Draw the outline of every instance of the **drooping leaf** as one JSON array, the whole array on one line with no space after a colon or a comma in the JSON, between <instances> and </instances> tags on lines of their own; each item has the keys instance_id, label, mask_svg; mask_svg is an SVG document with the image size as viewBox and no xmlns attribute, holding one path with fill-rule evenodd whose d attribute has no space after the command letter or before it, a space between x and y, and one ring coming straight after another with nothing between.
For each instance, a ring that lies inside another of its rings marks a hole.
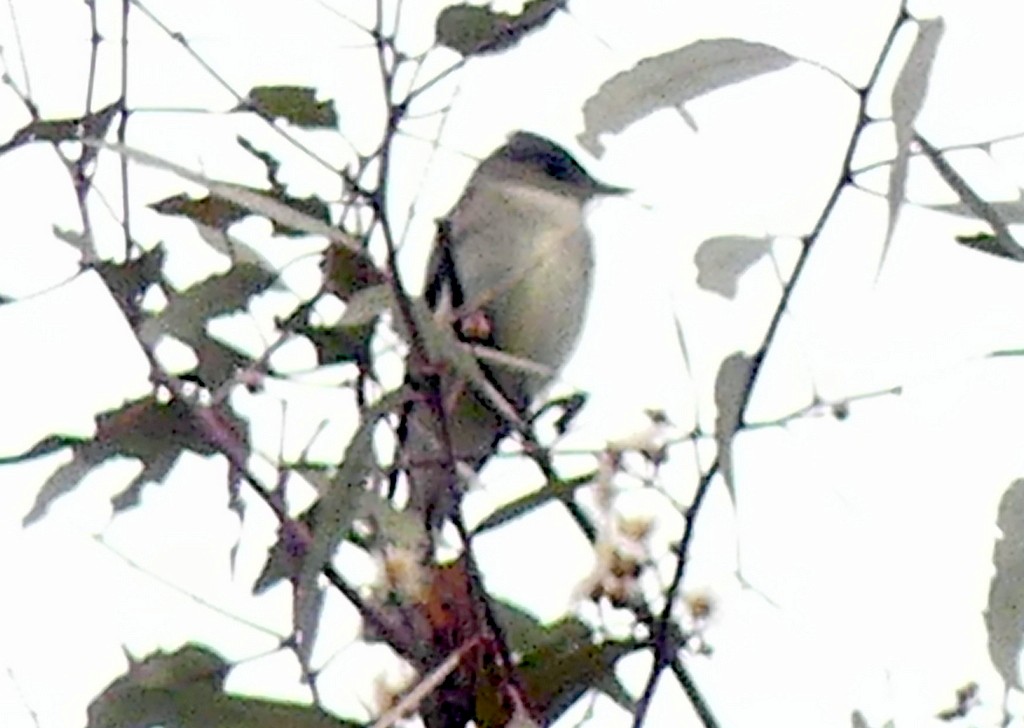
<instances>
[{"instance_id":1,"label":"drooping leaf","mask_svg":"<svg viewBox=\"0 0 1024 728\"><path fill-rule=\"evenodd\" d=\"M501 506L497 510L486 517L473 531L474 535L485 532L525 515L554 500L567 504L571 502L577 489L593 484L594 474L589 473L571 479L548 483L539 489L529 493Z\"/></svg>"},{"instance_id":2,"label":"drooping leaf","mask_svg":"<svg viewBox=\"0 0 1024 728\"><path fill-rule=\"evenodd\" d=\"M237 107L232 111L253 111L271 120L282 118L297 126L304 128L336 128L338 124L338 114L333 100L316 101L316 89L310 87L281 85L283 86L256 86L250 90L244 103Z\"/></svg>"},{"instance_id":3,"label":"drooping leaf","mask_svg":"<svg viewBox=\"0 0 1024 728\"><path fill-rule=\"evenodd\" d=\"M997 524L1002 536L995 542L993 553L995 572L991 580L988 601L985 612L985 622L988 634L988 648L992 663L1003 679L1007 689L1022 686L1019 663L1021 650L1024 645L1024 527L1024 479L1018 479L1011 484L1000 501Z\"/></svg>"},{"instance_id":4,"label":"drooping leaf","mask_svg":"<svg viewBox=\"0 0 1024 728\"><path fill-rule=\"evenodd\" d=\"M758 238L743 236L718 236L702 241L695 254L694 261L698 269L697 283L702 288L733 300L737 294L738 278L749 268L771 251L771 239L766 237Z\"/></svg>"},{"instance_id":5,"label":"drooping leaf","mask_svg":"<svg viewBox=\"0 0 1024 728\"><path fill-rule=\"evenodd\" d=\"M717 412L715 427L715 439L720 472L725 482L731 498L735 504L736 495L732 462L732 446L735 435L742 425L742 406L747 390L751 385L750 379L753 369L753 361L741 352L735 352L724 359L720 365L715 384L715 401Z\"/></svg>"},{"instance_id":6,"label":"drooping leaf","mask_svg":"<svg viewBox=\"0 0 1024 728\"><path fill-rule=\"evenodd\" d=\"M735 38L721 38L698 41L678 49L644 59L631 68L607 80L584 104L584 131L578 138L582 146L598 156L601 151L600 134L618 132L630 124L663 108L674 108L681 111L684 104L709 92L787 67L795 61L794 57L775 47Z\"/></svg>"},{"instance_id":7,"label":"drooping leaf","mask_svg":"<svg viewBox=\"0 0 1024 728\"><path fill-rule=\"evenodd\" d=\"M914 124L926 98L929 79L939 43L944 32L944 21L940 18L917 21L919 25L917 37L894 86L891 101L897 151L890 169L887 197L888 213L887 228L879 263L880 272L889 248L904 198L910 155L910 148L914 135Z\"/></svg>"},{"instance_id":8,"label":"drooping leaf","mask_svg":"<svg viewBox=\"0 0 1024 728\"><path fill-rule=\"evenodd\" d=\"M135 504L143 483L162 479L183 451L188 450L205 456L217 452L217 448L207 440L196 426L188 406L176 399L166 404L148 397L127 404L118 409L100 414L96 419L96 433L92 439L72 442L72 461L58 468L44 483L24 521L28 525L44 515L52 502L72 490L95 467L113 457L135 458L143 463L143 469L114 501L115 510L121 510ZM248 441L241 423L223 411L219 417L243 445ZM40 442L33 450L39 450Z\"/></svg>"},{"instance_id":9,"label":"drooping leaf","mask_svg":"<svg viewBox=\"0 0 1024 728\"><path fill-rule=\"evenodd\" d=\"M465 56L482 55L504 51L514 46L527 35L544 26L564 4L564 0L532 0L525 3L521 12L516 14L494 12L490 8L465 4L446 7L439 15L435 25L435 35L437 44L451 49Z\"/></svg>"},{"instance_id":10,"label":"drooping leaf","mask_svg":"<svg viewBox=\"0 0 1024 728\"><path fill-rule=\"evenodd\" d=\"M158 652L137 663L131 664L127 673L110 684L88 707L88 728L151 728L158 725L164 728L313 728L355 728L355 724L330 715L315 707L226 694L223 690L223 682L230 666L222 657L205 646L188 645L173 653Z\"/></svg>"}]
</instances>

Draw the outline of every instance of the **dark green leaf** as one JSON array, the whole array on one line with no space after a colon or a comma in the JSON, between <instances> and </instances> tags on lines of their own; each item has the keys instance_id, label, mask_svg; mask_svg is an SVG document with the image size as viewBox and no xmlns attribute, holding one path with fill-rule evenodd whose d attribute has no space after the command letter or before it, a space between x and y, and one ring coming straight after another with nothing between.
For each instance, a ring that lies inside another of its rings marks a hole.
<instances>
[{"instance_id":1,"label":"dark green leaf","mask_svg":"<svg viewBox=\"0 0 1024 728\"><path fill-rule=\"evenodd\" d=\"M966 247L1001 258L1019 261L1019 257L1010 253L1005 246L1001 244L997 237L988 233L979 233L971 236L963 235L955 237L956 241Z\"/></svg>"},{"instance_id":2,"label":"dark green leaf","mask_svg":"<svg viewBox=\"0 0 1024 728\"><path fill-rule=\"evenodd\" d=\"M337 128L338 118L333 100L316 101L316 89L310 87L290 86L259 86L251 88L245 103L235 110L252 110L270 119L284 118L291 123L304 128Z\"/></svg>"},{"instance_id":3,"label":"dark green leaf","mask_svg":"<svg viewBox=\"0 0 1024 728\"><path fill-rule=\"evenodd\" d=\"M167 404L148 397L127 404L116 410L100 414L96 419L96 434L92 439L72 444L72 460L55 471L43 485L30 512L23 520L26 525L40 518L54 500L71 490L96 466L114 457L134 458L142 462L143 470L114 501L115 508L119 510L134 504L144 483L162 479L183 451L188 450L205 456L218 452L196 427L189 407L176 399ZM221 418L244 446L247 441L241 422L221 413Z\"/></svg>"},{"instance_id":4,"label":"dark green leaf","mask_svg":"<svg viewBox=\"0 0 1024 728\"><path fill-rule=\"evenodd\" d=\"M545 25L555 12L564 5L564 0L534 0L525 4L520 14L495 13L488 8L472 5L459 5L446 8L439 14L435 27L435 35L438 44L449 48L465 56L500 52L516 45L523 37Z\"/></svg>"},{"instance_id":5,"label":"dark green leaf","mask_svg":"<svg viewBox=\"0 0 1024 728\"><path fill-rule=\"evenodd\" d=\"M142 299L149 287L161 280L164 252L160 245L138 257L123 263L115 263L108 261L100 261L94 268L101 277L118 305L131 325L135 325L142 315L141 308Z\"/></svg>"},{"instance_id":6,"label":"dark green leaf","mask_svg":"<svg viewBox=\"0 0 1024 728\"><path fill-rule=\"evenodd\" d=\"M223 658L206 647L189 645L173 653L159 652L131 666L126 674L113 682L93 701L88 710L88 728L149 728L158 725L168 728L306 728L355 728L356 724L336 718L315 707L226 694L221 686L230 666Z\"/></svg>"}]
</instances>

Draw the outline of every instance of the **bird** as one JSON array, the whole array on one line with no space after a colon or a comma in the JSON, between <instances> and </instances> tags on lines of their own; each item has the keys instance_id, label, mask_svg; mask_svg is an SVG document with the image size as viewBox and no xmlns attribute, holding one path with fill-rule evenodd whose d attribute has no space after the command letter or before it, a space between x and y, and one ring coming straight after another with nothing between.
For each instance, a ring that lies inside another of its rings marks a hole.
<instances>
[{"instance_id":1,"label":"bird","mask_svg":"<svg viewBox=\"0 0 1024 728\"><path fill-rule=\"evenodd\" d=\"M494 352L494 356L477 358L488 387L451 369L437 373L409 356L406 369L414 391L399 430L400 453L409 486L408 508L422 516L428 533L456 515L464 485L455 463L464 463L477 472L515 424L510 412L525 419L532 405L565 364L579 341L592 286L594 255L584 213L588 202L598 197L628 194L629 190L597 181L562 145L532 132L518 131L479 164L450 213L441 221L427 268L425 298L432 311L447 314L459 339Z\"/></svg>"}]
</instances>

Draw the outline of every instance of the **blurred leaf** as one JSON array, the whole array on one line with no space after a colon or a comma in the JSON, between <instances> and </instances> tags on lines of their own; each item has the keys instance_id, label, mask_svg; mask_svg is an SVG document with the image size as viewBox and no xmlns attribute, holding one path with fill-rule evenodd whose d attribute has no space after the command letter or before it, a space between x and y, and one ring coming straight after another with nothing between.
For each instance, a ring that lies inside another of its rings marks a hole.
<instances>
[{"instance_id":1,"label":"blurred leaf","mask_svg":"<svg viewBox=\"0 0 1024 728\"><path fill-rule=\"evenodd\" d=\"M222 230L251 214L249 210L225 199L210 196L194 199L185 194L181 193L148 205L159 213L186 217L198 223Z\"/></svg>"},{"instance_id":2,"label":"blurred leaf","mask_svg":"<svg viewBox=\"0 0 1024 728\"><path fill-rule=\"evenodd\" d=\"M720 365L715 384L715 401L717 412L715 427L715 440L718 451L719 470L726 484L730 497L735 505L736 497L734 474L732 468L732 446L735 435L742 425L742 406L747 390L752 384L750 380L753 370L753 361L741 352L735 352L724 359Z\"/></svg>"},{"instance_id":3,"label":"blurred leaf","mask_svg":"<svg viewBox=\"0 0 1024 728\"><path fill-rule=\"evenodd\" d=\"M743 236L718 236L702 241L695 254L694 260L698 270L697 282L700 287L730 299L734 299L737 293L739 277L749 268L771 251L771 239L766 237L758 238Z\"/></svg>"},{"instance_id":4,"label":"blurred leaf","mask_svg":"<svg viewBox=\"0 0 1024 728\"><path fill-rule=\"evenodd\" d=\"M130 325L135 326L143 314L141 308L143 297L150 286L162 281L162 268L164 260L164 248L158 245L140 256L123 263L115 263L108 261L100 261L95 264L94 268L106 285Z\"/></svg>"},{"instance_id":5,"label":"blurred leaf","mask_svg":"<svg viewBox=\"0 0 1024 728\"><path fill-rule=\"evenodd\" d=\"M318 327L307 325L302 325L291 329L310 340L317 352L318 364L326 365L351 362L364 366L370 364L370 342L374 329L373 325L358 327Z\"/></svg>"},{"instance_id":6,"label":"blurred leaf","mask_svg":"<svg viewBox=\"0 0 1024 728\"><path fill-rule=\"evenodd\" d=\"M988 203L990 209L1008 224L1017 224L1024 223L1024 195L1018 194L1018 199L1011 201L997 201ZM953 203L925 205L930 209L974 219L978 218L978 212L974 206L963 201Z\"/></svg>"},{"instance_id":7,"label":"blurred leaf","mask_svg":"<svg viewBox=\"0 0 1024 728\"><path fill-rule=\"evenodd\" d=\"M245 102L236 107L233 111L254 111L271 120L282 118L297 126L304 128L336 128L338 124L338 116L333 100L316 101L316 89L311 87L293 86L256 86L250 90Z\"/></svg>"},{"instance_id":8,"label":"blurred leaf","mask_svg":"<svg viewBox=\"0 0 1024 728\"><path fill-rule=\"evenodd\" d=\"M353 728L358 724L341 720L315 707L225 694L222 685L230 665L210 649L195 645L188 645L174 653L157 652L139 663L131 664L127 673L110 684L88 707L88 728L150 728L157 725L167 728Z\"/></svg>"},{"instance_id":9,"label":"blurred leaf","mask_svg":"<svg viewBox=\"0 0 1024 728\"><path fill-rule=\"evenodd\" d=\"M956 236L955 240L962 245L968 248L1002 258L1020 262L1020 257L1009 252L1000 242L997 236L987 233L980 233L969 236L964 235Z\"/></svg>"},{"instance_id":10,"label":"blurred leaf","mask_svg":"<svg viewBox=\"0 0 1024 728\"><path fill-rule=\"evenodd\" d=\"M211 195L201 198L191 198L183 193L163 199L149 206L163 214L183 216L196 223L224 232L234 223L258 212L227 199ZM316 197L296 198L286 194L282 189L269 194L264 191L253 188L248 188L254 195L264 195L296 211L325 223L329 221L329 211L326 203ZM274 234L292 237L306 235L304 231L271 218Z\"/></svg>"},{"instance_id":11,"label":"blurred leaf","mask_svg":"<svg viewBox=\"0 0 1024 728\"><path fill-rule=\"evenodd\" d=\"M592 484L594 476L593 472L570 479L556 482L549 482L538 490L529 493L501 506L487 517L473 529L473 534L477 535L497 527L505 523L525 515L553 500L565 503L571 502L577 489Z\"/></svg>"},{"instance_id":12,"label":"blurred leaf","mask_svg":"<svg viewBox=\"0 0 1024 728\"><path fill-rule=\"evenodd\" d=\"M303 529L312 533L315 521L315 506L297 517L297 523L279 527L277 540L269 551L267 560L253 587L253 594L260 595L284 579L292 580L298 577L309 543L297 536Z\"/></svg>"},{"instance_id":13,"label":"blurred leaf","mask_svg":"<svg viewBox=\"0 0 1024 728\"><path fill-rule=\"evenodd\" d=\"M300 231L305 234L324 236L329 240L362 253L360 245L347 234L325 222L290 206L261 191L212 179L169 161L143 151L120 144L112 144L96 139L90 139L85 142L91 146L109 150L141 164L170 172L209 189L211 195L233 202L278 223L286 228Z\"/></svg>"},{"instance_id":14,"label":"blurred leaf","mask_svg":"<svg viewBox=\"0 0 1024 728\"><path fill-rule=\"evenodd\" d=\"M1019 261L1024 261L1024 248L1019 244L1007 225L1021 215L1021 196L1019 192L1017 200L1004 203L991 203L980 196L946 160L941 152L926 139L916 132L914 138L924 154L941 177L959 197L960 203L953 205L933 206L934 209L946 209L957 214L967 214L982 220L988 224L994 233L994 241L1006 257Z\"/></svg>"},{"instance_id":15,"label":"blurred leaf","mask_svg":"<svg viewBox=\"0 0 1024 728\"><path fill-rule=\"evenodd\" d=\"M674 108L681 112L684 104L709 92L787 67L795 61L794 57L772 46L733 38L720 38L698 41L678 49L644 59L631 68L604 82L598 91L587 100L584 106L585 131L578 137L581 145L599 157L603 148L599 140L600 134L619 132L627 126L663 108Z\"/></svg>"},{"instance_id":16,"label":"blurred leaf","mask_svg":"<svg viewBox=\"0 0 1024 728\"><path fill-rule=\"evenodd\" d=\"M366 252L357 253L344 246L331 245L325 253L321 265L327 290L342 300L348 302L353 295L367 288L379 286L385 284L385 278Z\"/></svg>"},{"instance_id":17,"label":"blurred leaf","mask_svg":"<svg viewBox=\"0 0 1024 728\"><path fill-rule=\"evenodd\" d=\"M322 593L318 580L323 567L333 556L338 546L346 537L354 519L359 516L360 495L374 465L372 435L378 414L372 411L363 420L347 447L337 474L332 478L326 492L321 492L316 509L316 526L312 533L312 539L295 582L295 607L293 615L300 660L307 666L314 645L322 600Z\"/></svg>"},{"instance_id":18,"label":"blurred leaf","mask_svg":"<svg viewBox=\"0 0 1024 728\"><path fill-rule=\"evenodd\" d=\"M994 666L1001 676L1007 689L1022 687L1019 666L1020 653L1024 643L1024 479L1018 479L1011 484L1000 501L997 524L1002 536L995 543L993 553L994 574L991 581L984 621L988 632L988 650Z\"/></svg>"},{"instance_id":19,"label":"blurred leaf","mask_svg":"<svg viewBox=\"0 0 1024 728\"><path fill-rule=\"evenodd\" d=\"M1024 356L1024 349L1015 349L1011 350L996 350L989 353L988 356L993 357L999 357L1004 356L1013 357Z\"/></svg>"},{"instance_id":20,"label":"blurred leaf","mask_svg":"<svg viewBox=\"0 0 1024 728\"><path fill-rule=\"evenodd\" d=\"M56 119L34 119L17 131L8 142L0 145L0 154L27 143L42 141L54 143L69 141L79 141L85 138L99 138L104 136L119 108L119 103L115 102L83 117ZM87 149L80 160L81 165L87 163L96 155L94 151Z\"/></svg>"},{"instance_id":21,"label":"blurred leaf","mask_svg":"<svg viewBox=\"0 0 1024 728\"><path fill-rule=\"evenodd\" d=\"M633 710L633 701L615 676L615 664L618 659L634 651L637 645L617 642L597 643L595 636L583 622L573 618L566 618L537 632L532 630L525 644L516 644L513 640L513 649L522 655L517 671L533 707L542 713L542 724L547 725L553 722L589 689L599 689L628 710Z\"/></svg>"},{"instance_id":22,"label":"blurred leaf","mask_svg":"<svg viewBox=\"0 0 1024 728\"><path fill-rule=\"evenodd\" d=\"M390 285L383 284L362 289L353 294L347 303L345 310L337 325L344 328L359 327L374 323L382 313L389 311L395 300Z\"/></svg>"},{"instance_id":23,"label":"blurred leaf","mask_svg":"<svg viewBox=\"0 0 1024 728\"><path fill-rule=\"evenodd\" d=\"M504 51L516 45L523 37L544 26L555 13L565 5L565 0L533 0L524 4L522 12L516 15L505 13L497 13L486 7L465 4L447 7L439 14L435 26L435 35L437 44L451 49L465 56L482 55Z\"/></svg>"},{"instance_id":24,"label":"blurred leaf","mask_svg":"<svg viewBox=\"0 0 1024 728\"><path fill-rule=\"evenodd\" d=\"M941 18L918 20L918 34L905 63L894 85L891 101L897 151L890 169L887 197L888 210L887 227L878 268L880 272L889 248L904 198L910 155L910 147L914 137L914 124L926 98L929 80L939 43L944 33L944 22Z\"/></svg>"},{"instance_id":25,"label":"blurred leaf","mask_svg":"<svg viewBox=\"0 0 1024 728\"><path fill-rule=\"evenodd\" d=\"M135 504L143 483L162 479L183 451L188 450L205 456L219 452L196 428L192 414L187 405L177 400L164 404L148 397L127 404L119 409L99 414L96 419L96 434L92 439L72 443L72 460L55 471L43 485L30 511L23 520L25 525L31 524L43 515L54 500L70 491L96 466L113 457L135 458L142 462L143 469L114 501L115 510L121 510ZM238 441L245 444L247 437L240 421L222 413L221 418L234 433ZM32 449L36 450L45 442L53 442L53 438L48 438Z\"/></svg>"},{"instance_id":26,"label":"blurred leaf","mask_svg":"<svg viewBox=\"0 0 1024 728\"><path fill-rule=\"evenodd\" d=\"M139 328L140 339L152 348L163 335L169 335L191 347L199 360L197 373L204 386L214 389L228 381L238 368L252 363L249 357L213 339L207 332L208 323L215 318L246 309L251 299L269 288L276 280L274 276L259 266L247 263L238 263L225 274L213 276L183 291L169 290L167 305L163 310L144 319Z\"/></svg>"}]
</instances>

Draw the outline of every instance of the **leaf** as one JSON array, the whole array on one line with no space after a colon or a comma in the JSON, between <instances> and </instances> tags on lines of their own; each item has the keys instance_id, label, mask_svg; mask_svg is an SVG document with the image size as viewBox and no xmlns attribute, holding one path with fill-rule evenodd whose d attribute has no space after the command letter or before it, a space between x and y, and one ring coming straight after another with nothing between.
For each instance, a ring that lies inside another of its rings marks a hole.
<instances>
[{"instance_id":1,"label":"leaf","mask_svg":"<svg viewBox=\"0 0 1024 728\"><path fill-rule=\"evenodd\" d=\"M220 656L205 646L187 645L174 653L158 652L139 662L132 662L127 673L110 684L88 707L88 728L148 728L158 725L168 728L354 728L357 724L339 719L316 707L231 695L223 691L224 678L231 666Z\"/></svg>"},{"instance_id":2,"label":"leaf","mask_svg":"<svg viewBox=\"0 0 1024 728\"><path fill-rule=\"evenodd\" d=\"M251 361L248 357L213 339L207 332L207 325L215 318L246 309L250 300L272 286L277 278L260 266L248 263L238 263L225 274L213 276L181 292L169 290L166 308L144 319L139 328L139 338L152 348L163 335L169 335L191 347L199 360L197 372L204 386L214 389L228 381L239 367L247 366Z\"/></svg>"},{"instance_id":3,"label":"leaf","mask_svg":"<svg viewBox=\"0 0 1024 728\"><path fill-rule=\"evenodd\" d=\"M111 151L141 164L168 171L196 184L206 187L212 195L233 202L286 227L306 234L323 236L362 255L362 247L346 233L328 224L286 204L261 191L238 185L217 181L149 153L123 145L107 143L99 139L90 138L83 140L87 145Z\"/></svg>"},{"instance_id":4,"label":"leaf","mask_svg":"<svg viewBox=\"0 0 1024 728\"><path fill-rule=\"evenodd\" d=\"M914 137L914 124L926 98L929 80L939 43L944 32L944 21L939 18L918 21L918 33L907 59L895 83L891 98L892 118L894 124L897 150L895 158L890 168L889 182L887 195L888 211L887 228L879 263L879 274L884 263L904 199L910 155L910 147Z\"/></svg>"},{"instance_id":5,"label":"leaf","mask_svg":"<svg viewBox=\"0 0 1024 728\"><path fill-rule=\"evenodd\" d=\"M718 236L702 241L695 254L694 260L698 270L697 282L700 287L730 299L734 299L737 293L738 279L746 270L771 251L771 239L766 237L759 238L744 236Z\"/></svg>"},{"instance_id":6,"label":"leaf","mask_svg":"<svg viewBox=\"0 0 1024 728\"><path fill-rule=\"evenodd\" d=\"M1000 242L997 236L987 233L978 233L973 235L960 235L955 237L956 241L965 247L985 253L997 257L1020 262L1020 257L1009 252Z\"/></svg>"},{"instance_id":7,"label":"leaf","mask_svg":"<svg viewBox=\"0 0 1024 728\"><path fill-rule=\"evenodd\" d=\"M544 26L564 4L564 0L533 0L524 4L522 12L517 15L493 12L490 8L464 4L446 7L438 16L435 26L436 43L466 56L481 55L503 51L513 47L527 35Z\"/></svg>"},{"instance_id":8,"label":"leaf","mask_svg":"<svg viewBox=\"0 0 1024 728\"><path fill-rule=\"evenodd\" d=\"M205 456L219 452L195 426L192 413L186 405L178 400L162 403L148 397L127 404L119 409L99 414L96 419L96 433L93 439L72 443L72 461L58 468L44 483L23 523L28 525L39 519L57 498L69 492L96 466L114 457L136 458L142 462L143 469L114 501L115 510L121 510L135 504L143 483L162 479L183 451L188 450ZM222 414L227 426L234 430L239 441L246 442L245 431L239 421ZM49 437L32 448L37 451L43 443L53 441Z\"/></svg>"},{"instance_id":9,"label":"leaf","mask_svg":"<svg viewBox=\"0 0 1024 728\"><path fill-rule=\"evenodd\" d=\"M599 134L619 132L628 125L664 108L675 108L681 112L684 104L712 91L787 67L795 61L794 57L775 47L734 38L697 41L687 46L641 60L632 68L618 74L605 82L586 102L583 109L585 131L577 137L582 145L598 157L603 148L599 140Z\"/></svg>"},{"instance_id":10,"label":"leaf","mask_svg":"<svg viewBox=\"0 0 1024 728\"><path fill-rule=\"evenodd\" d=\"M992 663L1003 679L1007 689L1022 687L1019 665L1020 652L1024 642L1024 528L1024 479L1018 479L1011 484L1000 501L997 523L1002 535L995 543L993 553L995 573L991 581L988 600L984 616L988 635L988 648Z\"/></svg>"},{"instance_id":11,"label":"leaf","mask_svg":"<svg viewBox=\"0 0 1024 728\"><path fill-rule=\"evenodd\" d=\"M940 151L921 135L915 132L914 138L927 158L943 180L950 186L960 199L960 205L974 216L988 223L994 233L994 239L1006 256L1019 261L1024 261L1024 248L1016 240L1009 228L1006 220L1000 215L1004 211L1019 213L1021 196L1018 192L1018 200L1002 204L991 204L974 191L945 159Z\"/></svg>"},{"instance_id":12,"label":"leaf","mask_svg":"<svg viewBox=\"0 0 1024 728\"><path fill-rule=\"evenodd\" d=\"M295 86L258 86L251 88L245 101L232 111L253 111L271 120L282 118L297 126L304 128L336 128L338 124L338 116L333 100L316 101L316 89L311 87Z\"/></svg>"},{"instance_id":13,"label":"leaf","mask_svg":"<svg viewBox=\"0 0 1024 728\"><path fill-rule=\"evenodd\" d=\"M201 198L191 198L183 193L163 199L149 206L163 214L182 216L191 220L198 225L202 225L224 232L234 223L256 213L247 207L223 198L211 195ZM316 197L296 198L288 195L281 190L275 190L269 197L298 212L316 218L325 223L329 221L329 211L326 203ZM274 234L292 237L306 234L303 230L291 227L271 218ZM253 195L266 195L264 191L253 188L247 188Z\"/></svg>"},{"instance_id":14,"label":"leaf","mask_svg":"<svg viewBox=\"0 0 1024 728\"><path fill-rule=\"evenodd\" d=\"M490 530L529 513L541 506L553 500L568 503L572 501L575 491L581 487L592 484L594 479L594 473L589 473L572 479L556 482L550 482L536 491L531 492L499 507L496 511L487 516L473 531L474 536Z\"/></svg>"},{"instance_id":15,"label":"leaf","mask_svg":"<svg viewBox=\"0 0 1024 728\"><path fill-rule=\"evenodd\" d=\"M327 365L352 362L365 368L370 362L370 342L375 329L373 325L357 327L317 326L303 324L294 327L290 330L309 339L317 353L317 360L320 365Z\"/></svg>"},{"instance_id":16,"label":"leaf","mask_svg":"<svg viewBox=\"0 0 1024 728\"><path fill-rule=\"evenodd\" d=\"M58 119L36 119L31 121L15 133L10 140L0 146L0 154L31 142L44 141L56 144L67 141L79 141L87 137L99 138L105 136L110 124L120 107L119 102L115 102L82 117ZM78 162L83 165L90 162L95 153L87 150Z\"/></svg>"},{"instance_id":17,"label":"leaf","mask_svg":"<svg viewBox=\"0 0 1024 728\"><path fill-rule=\"evenodd\" d=\"M374 464L372 436L377 417L375 413L371 413L363 421L348 446L337 475L332 479L326 492L322 492L316 508L316 526L312 533L312 540L302 562L295 584L295 610L293 614L299 658L307 666L315 640L323 594L318 583L320 573L348 533L354 519L359 515L360 494Z\"/></svg>"},{"instance_id":18,"label":"leaf","mask_svg":"<svg viewBox=\"0 0 1024 728\"><path fill-rule=\"evenodd\" d=\"M101 277L128 322L134 327L143 315L141 307L143 298L150 286L162 281L162 268L164 260L164 248L158 245L140 256L122 263L116 263L109 261L99 261L93 267Z\"/></svg>"},{"instance_id":19,"label":"leaf","mask_svg":"<svg viewBox=\"0 0 1024 728\"><path fill-rule=\"evenodd\" d=\"M513 639L511 646L521 657L517 670L532 705L541 715L543 725L552 723L589 689L600 689L629 710L633 709L633 702L615 676L615 664L618 659L634 651L636 646L628 643L610 642L596 642L596 637L585 624L575 618L567 618L539 630L531 630L530 639L524 644L517 644Z\"/></svg>"},{"instance_id":20,"label":"leaf","mask_svg":"<svg viewBox=\"0 0 1024 728\"><path fill-rule=\"evenodd\" d=\"M734 505L736 501L734 477L732 466L732 445L735 435L742 426L742 406L748 390L752 385L753 361L741 352L735 352L724 359L720 365L715 384L715 401L717 412L715 427L715 440L718 451L719 469Z\"/></svg>"},{"instance_id":21,"label":"leaf","mask_svg":"<svg viewBox=\"0 0 1024 728\"><path fill-rule=\"evenodd\" d=\"M365 251L355 252L344 246L332 245L325 252L321 265L327 290L342 300L347 302L352 296L366 288L382 285L387 280Z\"/></svg>"},{"instance_id":22,"label":"leaf","mask_svg":"<svg viewBox=\"0 0 1024 728\"><path fill-rule=\"evenodd\" d=\"M390 286L385 284L365 288L353 294L349 300L342 316L337 325L341 327L356 327L368 324L374 323L383 312L388 311L394 302L394 297Z\"/></svg>"}]
</instances>

